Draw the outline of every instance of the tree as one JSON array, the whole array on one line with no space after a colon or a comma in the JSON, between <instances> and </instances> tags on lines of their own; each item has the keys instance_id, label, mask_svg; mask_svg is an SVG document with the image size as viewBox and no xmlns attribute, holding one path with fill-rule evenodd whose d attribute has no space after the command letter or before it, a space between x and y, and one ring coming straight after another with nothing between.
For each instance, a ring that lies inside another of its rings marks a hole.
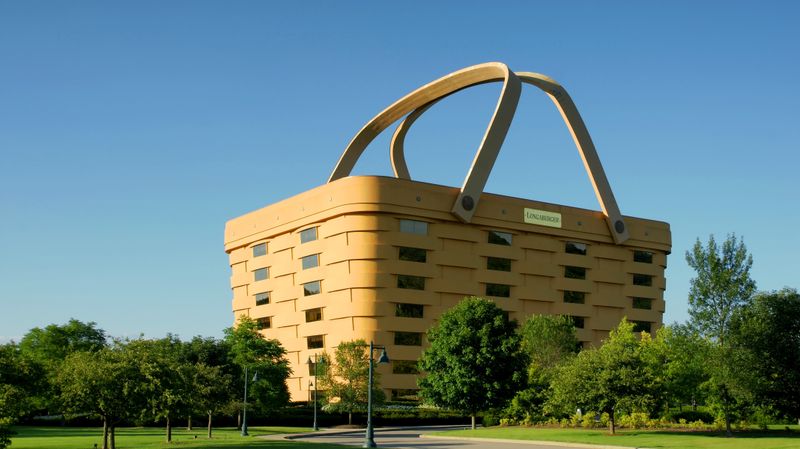
<instances>
[{"instance_id":1,"label":"tree","mask_svg":"<svg viewBox=\"0 0 800 449\"><path fill-rule=\"evenodd\" d=\"M183 359L183 343L171 334L162 339L156 340L137 339L127 342L126 347L127 352L138 361L138 367L144 380L141 386L142 392L147 398L147 406L143 412L143 416L151 416L157 420L164 419L166 423L166 441L171 443L172 433L172 421L174 417L183 416L190 410L191 397L194 393L191 388L193 384L193 366Z\"/></svg>"},{"instance_id":2,"label":"tree","mask_svg":"<svg viewBox=\"0 0 800 449\"><path fill-rule=\"evenodd\" d=\"M67 356L56 375L55 380L60 392L60 400L66 412L77 413L93 413L99 415L103 422L103 449L115 448L115 426L123 420L135 417L146 405L146 399L142 394L142 387L144 380L138 367L137 360L127 354L124 347L117 345L112 348L104 348L95 352L78 351Z\"/></svg>"},{"instance_id":3,"label":"tree","mask_svg":"<svg viewBox=\"0 0 800 449\"><path fill-rule=\"evenodd\" d=\"M203 411L208 416L207 427L207 437L212 439L212 416L232 400L231 394L232 392L231 388L232 380L229 374L224 373L221 366L210 366L203 363L199 363L194 366L192 387L194 400L192 405L194 409Z\"/></svg>"},{"instance_id":4,"label":"tree","mask_svg":"<svg viewBox=\"0 0 800 449\"><path fill-rule=\"evenodd\" d=\"M524 385L524 372L529 359L520 350L520 338L515 331L516 323L508 321L499 307L489 300L476 297L468 297L461 301L458 305L442 314L438 323L428 331L429 348L424 351L420 360L420 368L427 374L418 381L421 395L425 400L439 406L447 407L469 413L472 418L472 427L475 428L475 417L478 412L502 406Z\"/></svg>"},{"instance_id":5,"label":"tree","mask_svg":"<svg viewBox=\"0 0 800 449\"><path fill-rule=\"evenodd\" d=\"M30 330L22 339L19 345L22 352L50 369L54 368L70 354L77 351L97 351L107 345L105 330L96 328L96 322L85 323L75 319L71 319L64 325L51 324L42 329L37 327Z\"/></svg>"},{"instance_id":6,"label":"tree","mask_svg":"<svg viewBox=\"0 0 800 449\"><path fill-rule=\"evenodd\" d=\"M42 329L38 327L32 329L20 340L19 349L24 357L43 367L44 371L38 379L37 388L30 391L29 401L34 409L47 413L57 405L52 400L58 396L58 392L53 389L54 382L53 377L66 357L70 354L77 351L96 351L106 346L106 338L105 331L96 327L96 323L92 322L85 323L75 319L71 319L64 325L51 324Z\"/></svg>"},{"instance_id":7,"label":"tree","mask_svg":"<svg viewBox=\"0 0 800 449\"><path fill-rule=\"evenodd\" d=\"M30 412L34 407L33 395L42 388L40 386L43 375L43 368L35 361L25 358L21 353L18 346L12 342L8 344L0 345L0 448L5 448L11 443L10 437L13 433L10 427L16 420Z\"/></svg>"},{"instance_id":8,"label":"tree","mask_svg":"<svg viewBox=\"0 0 800 449\"><path fill-rule=\"evenodd\" d=\"M615 433L617 413L624 411L649 410L655 405L660 387L656 371L661 367L651 365L652 358L649 353L653 350L652 340L647 332L637 336L633 331L633 324L623 319L616 329L611 330L609 337L600 348L585 349L560 368L552 383L553 392L548 405L552 409L566 413L577 408L599 412L608 413L611 434Z\"/></svg>"},{"instance_id":9,"label":"tree","mask_svg":"<svg viewBox=\"0 0 800 449\"><path fill-rule=\"evenodd\" d=\"M208 438L212 437L212 422L213 416L230 406L236 399L235 392L240 390L234 388L236 384L232 381L240 374L238 367L230 361L230 345L224 340L195 336L192 340L184 344L184 359L194 367L192 383L193 394L190 396L192 413L196 412L207 415L207 424ZM191 414L188 418L189 429L191 429Z\"/></svg>"},{"instance_id":10,"label":"tree","mask_svg":"<svg viewBox=\"0 0 800 449\"><path fill-rule=\"evenodd\" d=\"M527 319L520 330L522 350L530 356L530 365L538 370L548 371L554 369L564 361L572 357L579 351L580 343L577 337L575 327L572 321L569 317L561 315L534 315Z\"/></svg>"},{"instance_id":11,"label":"tree","mask_svg":"<svg viewBox=\"0 0 800 449\"><path fill-rule=\"evenodd\" d=\"M239 377L244 382L244 370L248 369L250 378L257 372L259 380L252 385L252 400L256 403L256 408L265 411L270 411L288 404L289 396L286 380L291 373L288 361L285 357L286 351L277 340L267 340L259 333L256 321L246 316L241 316L236 326L225 330L225 339L230 348L231 360L242 369Z\"/></svg>"},{"instance_id":12,"label":"tree","mask_svg":"<svg viewBox=\"0 0 800 449\"><path fill-rule=\"evenodd\" d=\"M363 340L355 340L341 343L337 346L331 363L323 364L319 380L321 388L326 391L325 400L325 410L332 412L348 413L348 424L352 424L352 413L366 410L368 397L369 351L369 345ZM380 374L373 370L373 404L382 404L385 400L384 392L380 389ZM327 356L322 357L327 360Z\"/></svg>"},{"instance_id":13,"label":"tree","mask_svg":"<svg viewBox=\"0 0 800 449\"><path fill-rule=\"evenodd\" d=\"M800 418L800 295L797 290L786 288L779 291L759 293L749 307L743 309L734 317L732 329L732 344L746 349L753 356L753 361L747 369L756 380L753 384L754 396L762 406L774 409L778 413L795 418Z\"/></svg>"},{"instance_id":14,"label":"tree","mask_svg":"<svg viewBox=\"0 0 800 449\"><path fill-rule=\"evenodd\" d=\"M687 262L696 272L696 277L690 280L689 304L690 324L703 336L707 337L715 343L709 365L713 370L710 377L708 390L712 395L709 399L717 405L725 420L727 436L732 436L731 423L732 413L743 404L745 388L741 382L736 364L740 363L748 356L737 352L738 348L728 346L727 341L730 336L732 319L737 312L749 304L756 289L756 284L750 277L752 259L741 239L737 240L734 234L730 234L719 248L712 234L706 247L698 239L691 251L686 253Z\"/></svg>"},{"instance_id":15,"label":"tree","mask_svg":"<svg viewBox=\"0 0 800 449\"><path fill-rule=\"evenodd\" d=\"M707 365L710 354L709 342L688 326L679 324L673 324L659 329L654 341L663 359L664 388L668 403L687 404L692 404L693 408L699 401L703 401L704 395L703 384L709 380Z\"/></svg>"},{"instance_id":16,"label":"tree","mask_svg":"<svg viewBox=\"0 0 800 449\"><path fill-rule=\"evenodd\" d=\"M570 317L559 315L533 315L527 319L520 330L522 352L530 358L527 375L527 386L515 395L506 411L509 416L518 421L530 423L543 420L543 407L549 395L549 389L552 378L558 367L575 356L579 349L580 342L577 338L574 325Z\"/></svg>"},{"instance_id":17,"label":"tree","mask_svg":"<svg viewBox=\"0 0 800 449\"><path fill-rule=\"evenodd\" d=\"M724 346L725 340L729 335L731 320L735 312L740 308L750 303L752 297L756 290L756 284L750 277L752 258L741 239L737 241L735 234L730 234L719 249L713 235L709 237L708 244L704 247L698 238L691 252L687 251L686 256L687 264L696 271L696 277L690 280L689 311L691 325L702 335L717 341L720 346Z\"/></svg>"}]
</instances>

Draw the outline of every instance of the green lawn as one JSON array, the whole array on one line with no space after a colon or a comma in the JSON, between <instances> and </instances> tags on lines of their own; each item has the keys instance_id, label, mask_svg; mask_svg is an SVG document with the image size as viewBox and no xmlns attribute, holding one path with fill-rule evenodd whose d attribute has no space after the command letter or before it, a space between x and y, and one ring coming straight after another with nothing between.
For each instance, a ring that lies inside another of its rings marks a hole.
<instances>
[{"instance_id":1,"label":"green lawn","mask_svg":"<svg viewBox=\"0 0 800 449\"><path fill-rule=\"evenodd\" d=\"M555 441L635 447L679 449L689 448L750 449L797 449L800 445L800 432L795 428L793 432L775 431L768 433L756 432L736 433L733 438L726 438L723 434L715 433L652 431L620 431L615 435L609 435L606 430L560 429L553 429L518 427L495 427L483 429L442 432L433 435L467 437L549 441Z\"/></svg>"},{"instance_id":2,"label":"green lawn","mask_svg":"<svg viewBox=\"0 0 800 449\"><path fill-rule=\"evenodd\" d=\"M182 429L173 429L173 440L171 444L165 443L165 432L163 428L119 428L116 432L117 449L186 448L216 448L233 449L259 447L267 447L271 449L299 449L310 447L317 449L340 449L344 446L316 443L307 443L279 440L265 440L256 437L260 435L307 432L311 428L265 427L249 427L250 437L242 437L235 428L214 429L212 440L206 439L206 429L201 427L193 431ZM98 448L102 448L102 428L38 427L18 426L13 429L18 433L12 439L12 443L9 449L93 449L95 443Z\"/></svg>"}]
</instances>

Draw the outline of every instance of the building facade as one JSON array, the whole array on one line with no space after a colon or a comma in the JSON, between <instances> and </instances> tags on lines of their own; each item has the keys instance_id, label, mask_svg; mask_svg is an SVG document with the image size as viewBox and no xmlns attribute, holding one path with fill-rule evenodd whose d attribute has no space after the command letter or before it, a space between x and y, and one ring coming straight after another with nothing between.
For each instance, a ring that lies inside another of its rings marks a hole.
<instances>
[{"instance_id":1,"label":"building facade","mask_svg":"<svg viewBox=\"0 0 800 449\"><path fill-rule=\"evenodd\" d=\"M293 373L288 382L293 401L309 400L308 386L314 375L305 362L315 354L332 353L339 342L362 339L386 346L392 364L377 367L388 399L407 399L416 396L416 362L426 344L425 333L443 312L467 296L482 296L492 300L519 323L532 314L560 314L572 316L583 345L598 345L624 316L639 329L653 332L661 326L664 304L666 258L672 246L669 225L658 221L624 217L630 238L622 244L614 244L603 214L599 212L484 193L469 225L459 221L449 212L459 189L395 178L356 176L337 180L227 222L225 232L225 250L230 256L234 319L244 314L256 320L265 338L277 339L287 351Z\"/></svg>"}]
</instances>

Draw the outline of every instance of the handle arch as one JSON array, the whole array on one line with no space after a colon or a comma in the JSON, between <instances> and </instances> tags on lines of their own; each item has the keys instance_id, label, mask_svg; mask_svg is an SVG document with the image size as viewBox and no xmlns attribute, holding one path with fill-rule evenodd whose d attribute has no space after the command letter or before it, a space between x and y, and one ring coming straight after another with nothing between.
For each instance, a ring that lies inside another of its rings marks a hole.
<instances>
[{"instance_id":1,"label":"handle arch","mask_svg":"<svg viewBox=\"0 0 800 449\"><path fill-rule=\"evenodd\" d=\"M615 198L588 130L573 101L567 92L559 83L543 74L531 72L515 72L521 82L535 86L544 91L557 107L576 145L613 239L617 245L629 239L629 233L626 225ZM404 153L404 140L413 123L432 106L450 94L435 99L411 112L397 127L391 141L391 162L396 178L411 179Z\"/></svg>"},{"instance_id":2,"label":"handle arch","mask_svg":"<svg viewBox=\"0 0 800 449\"><path fill-rule=\"evenodd\" d=\"M509 128L514 115L521 91L521 83L515 74L504 64L496 62L490 62L469 67L452 73L430 83L412 92L391 105L368 122L356 135L347 146L328 180L330 182L349 175L358 159L371 141L384 130L403 116L426 104L470 86L495 81L503 81L503 86L494 113L451 211L458 218L464 222L469 222L474 214L477 201L481 194Z\"/></svg>"}]
</instances>

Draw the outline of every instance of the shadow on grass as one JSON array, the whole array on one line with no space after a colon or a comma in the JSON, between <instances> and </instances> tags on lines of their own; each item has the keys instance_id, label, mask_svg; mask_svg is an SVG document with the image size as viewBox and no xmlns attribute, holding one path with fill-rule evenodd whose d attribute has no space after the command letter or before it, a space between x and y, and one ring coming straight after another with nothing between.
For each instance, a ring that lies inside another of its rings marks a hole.
<instances>
[{"instance_id":1,"label":"shadow on grass","mask_svg":"<svg viewBox=\"0 0 800 449\"><path fill-rule=\"evenodd\" d=\"M727 437L724 432L712 431L680 431L658 430L644 430L640 431L623 431L617 435L663 435L673 437L678 437L682 436L691 437L702 437L726 439L750 439L773 438L790 438L800 440L800 432L783 430L757 431L734 431L732 437Z\"/></svg>"}]
</instances>

